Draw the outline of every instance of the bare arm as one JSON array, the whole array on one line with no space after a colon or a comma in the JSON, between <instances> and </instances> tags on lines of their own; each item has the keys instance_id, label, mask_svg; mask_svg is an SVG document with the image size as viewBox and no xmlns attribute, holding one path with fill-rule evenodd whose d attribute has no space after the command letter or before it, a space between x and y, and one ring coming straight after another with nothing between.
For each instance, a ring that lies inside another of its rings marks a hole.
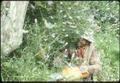
<instances>
[{"instance_id":1,"label":"bare arm","mask_svg":"<svg viewBox=\"0 0 120 83\"><path fill-rule=\"evenodd\" d=\"M90 59L90 65L88 66L88 70L90 74L98 72L101 68L100 60L98 55L95 49L92 53L92 55Z\"/></svg>"}]
</instances>

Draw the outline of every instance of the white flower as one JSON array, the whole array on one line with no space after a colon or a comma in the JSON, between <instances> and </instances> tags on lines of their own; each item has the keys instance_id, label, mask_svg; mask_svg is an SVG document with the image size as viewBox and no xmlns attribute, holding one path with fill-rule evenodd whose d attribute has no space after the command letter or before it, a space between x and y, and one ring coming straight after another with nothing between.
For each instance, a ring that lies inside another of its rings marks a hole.
<instances>
[{"instance_id":1,"label":"white flower","mask_svg":"<svg viewBox=\"0 0 120 83\"><path fill-rule=\"evenodd\" d=\"M47 41L47 39L44 39L44 41Z\"/></svg>"},{"instance_id":2,"label":"white flower","mask_svg":"<svg viewBox=\"0 0 120 83\"><path fill-rule=\"evenodd\" d=\"M42 19L44 20L45 27L49 29L53 29L51 28L55 27L55 24L53 24L49 22L48 23L46 19Z\"/></svg>"},{"instance_id":3,"label":"white flower","mask_svg":"<svg viewBox=\"0 0 120 83\"><path fill-rule=\"evenodd\" d=\"M72 26L69 27L73 28L77 28L77 26L70 25Z\"/></svg>"},{"instance_id":4,"label":"white flower","mask_svg":"<svg viewBox=\"0 0 120 83\"><path fill-rule=\"evenodd\" d=\"M53 1L48 1L48 5L52 5L53 3Z\"/></svg>"},{"instance_id":5,"label":"white flower","mask_svg":"<svg viewBox=\"0 0 120 83\"><path fill-rule=\"evenodd\" d=\"M36 24L38 23L36 17L34 20Z\"/></svg>"},{"instance_id":6,"label":"white flower","mask_svg":"<svg viewBox=\"0 0 120 83\"><path fill-rule=\"evenodd\" d=\"M63 24L66 24L66 22L63 22Z\"/></svg>"},{"instance_id":7,"label":"white flower","mask_svg":"<svg viewBox=\"0 0 120 83\"><path fill-rule=\"evenodd\" d=\"M110 39L110 44L112 42Z\"/></svg>"},{"instance_id":8,"label":"white flower","mask_svg":"<svg viewBox=\"0 0 120 83\"><path fill-rule=\"evenodd\" d=\"M64 12L62 11L64 10L60 10L60 13Z\"/></svg>"},{"instance_id":9,"label":"white flower","mask_svg":"<svg viewBox=\"0 0 120 83\"><path fill-rule=\"evenodd\" d=\"M103 18L102 16L101 21L103 21L108 17L106 16L104 17Z\"/></svg>"},{"instance_id":10,"label":"white flower","mask_svg":"<svg viewBox=\"0 0 120 83\"><path fill-rule=\"evenodd\" d=\"M66 41L65 46L68 45L68 41L67 43Z\"/></svg>"},{"instance_id":11,"label":"white flower","mask_svg":"<svg viewBox=\"0 0 120 83\"><path fill-rule=\"evenodd\" d=\"M79 31L76 31L76 34L79 34Z\"/></svg>"},{"instance_id":12,"label":"white flower","mask_svg":"<svg viewBox=\"0 0 120 83\"><path fill-rule=\"evenodd\" d=\"M48 48L50 49L52 47L49 46Z\"/></svg>"},{"instance_id":13,"label":"white flower","mask_svg":"<svg viewBox=\"0 0 120 83\"><path fill-rule=\"evenodd\" d=\"M23 31L22 29L23 33L28 33L30 31L26 30L23 29Z\"/></svg>"},{"instance_id":14,"label":"white flower","mask_svg":"<svg viewBox=\"0 0 120 83\"><path fill-rule=\"evenodd\" d=\"M110 10L110 8L106 8L106 10Z\"/></svg>"},{"instance_id":15,"label":"white flower","mask_svg":"<svg viewBox=\"0 0 120 83\"><path fill-rule=\"evenodd\" d=\"M70 17L69 15L69 19L72 19L71 15Z\"/></svg>"},{"instance_id":16,"label":"white flower","mask_svg":"<svg viewBox=\"0 0 120 83\"><path fill-rule=\"evenodd\" d=\"M68 37L68 34L66 34L65 37Z\"/></svg>"},{"instance_id":17,"label":"white flower","mask_svg":"<svg viewBox=\"0 0 120 83\"><path fill-rule=\"evenodd\" d=\"M100 42L103 42L103 40L100 40Z\"/></svg>"},{"instance_id":18,"label":"white flower","mask_svg":"<svg viewBox=\"0 0 120 83\"><path fill-rule=\"evenodd\" d=\"M65 18L68 16L66 15L62 16Z\"/></svg>"},{"instance_id":19,"label":"white flower","mask_svg":"<svg viewBox=\"0 0 120 83\"><path fill-rule=\"evenodd\" d=\"M66 22L71 25L73 23L68 21Z\"/></svg>"},{"instance_id":20,"label":"white flower","mask_svg":"<svg viewBox=\"0 0 120 83\"><path fill-rule=\"evenodd\" d=\"M71 7L67 8L70 10L71 10Z\"/></svg>"},{"instance_id":21,"label":"white flower","mask_svg":"<svg viewBox=\"0 0 120 83\"><path fill-rule=\"evenodd\" d=\"M37 36L37 34L34 34L34 36Z\"/></svg>"},{"instance_id":22,"label":"white flower","mask_svg":"<svg viewBox=\"0 0 120 83\"><path fill-rule=\"evenodd\" d=\"M77 6L78 4L79 6L79 1L77 1L73 4Z\"/></svg>"},{"instance_id":23,"label":"white flower","mask_svg":"<svg viewBox=\"0 0 120 83\"><path fill-rule=\"evenodd\" d=\"M80 19L80 16L76 16L77 19Z\"/></svg>"},{"instance_id":24,"label":"white flower","mask_svg":"<svg viewBox=\"0 0 120 83\"><path fill-rule=\"evenodd\" d=\"M65 29L62 29L62 31L65 31Z\"/></svg>"},{"instance_id":25,"label":"white flower","mask_svg":"<svg viewBox=\"0 0 120 83\"><path fill-rule=\"evenodd\" d=\"M54 38L55 38L55 34L54 32L51 36Z\"/></svg>"},{"instance_id":26,"label":"white flower","mask_svg":"<svg viewBox=\"0 0 120 83\"><path fill-rule=\"evenodd\" d=\"M65 42L63 41L58 41L62 44Z\"/></svg>"},{"instance_id":27,"label":"white flower","mask_svg":"<svg viewBox=\"0 0 120 83\"><path fill-rule=\"evenodd\" d=\"M60 4L63 4L63 2L60 2Z\"/></svg>"},{"instance_id":28,"label":"white flower","mask_svg":"<svg viewBox=\"0 0 120 83\"><path fill-rule=\"evenodd\" d=\"M53 19L53 16L50 16L51 19Z\"/></svg>"}]
</instances>

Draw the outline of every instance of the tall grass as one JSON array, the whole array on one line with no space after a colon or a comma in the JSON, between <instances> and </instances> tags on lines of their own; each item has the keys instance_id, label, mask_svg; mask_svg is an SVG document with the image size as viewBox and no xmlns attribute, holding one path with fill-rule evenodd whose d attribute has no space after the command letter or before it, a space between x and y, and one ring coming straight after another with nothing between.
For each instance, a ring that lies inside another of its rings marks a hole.
<instances>
[{"instance_id":1,"label":"tall grass","mask_svg":"<svg viewBox=\"0 0 120 83\"><path fill-rule=\"evenodd\" d=\"M95 32L95 38L96 42L95 44L97 49L100 53L101 62L102 66L102 70L99 74L94 76L94 80L118 80L119 78L119 48L117 34L119 33L115 33L118 31L116 27L111 23L110 24L107 16L106 18L106 15L110 16L110 11L112 12L111 14L115 15L117 17L118 14L113 13L117 11L116 4L116 2L112 2L108 4L107 5L108 2L102 3L95 1L94 3L92 2L80 2L78 6L76 2L74 2L74 6L73 4L72 6L73 2L54 2L57 3L53 6L51 6L47 5L47 2L41 2L37 3L35 2L36 6L35 10L30 8L30 6L29 5L25 25L25 29L29 31L29 33L25 34L24 35L23 42L21 46L13 52L7 57L2 58L1 65L2 68L1 77L3 81L7 81L7 80L11 81L15 80L16 81L46 81L50 80L49 75L55 72L59 72L64 64L61 62L65 61L64 56L60 51L60 49L65 48L75 48L75 44L80 36L84 31L88 29L91 24L87 21L87 15L89 14L93 14L97 17L95 21L101 26L101 28L100 32ZM38 24L34 22L34 16L39 16L35 18L38 20ZM56 66L54 63L54 60L57 59L58 56L59 62L56 62ZM95 15L92 11L95 11L95 7L96 8L100 11L96 11ZM103 16L105 18L104 23L102 20L101 22ZM114 10L106 10L106 8L110 8ZM30 9L33 12L38 12L36 13L30 13ZM46 26L45 21L46 20L48 24ZM112 28L109 27L112 26ZM49 12L50 14L47 13Z\"/></svg>"}]
</instances>

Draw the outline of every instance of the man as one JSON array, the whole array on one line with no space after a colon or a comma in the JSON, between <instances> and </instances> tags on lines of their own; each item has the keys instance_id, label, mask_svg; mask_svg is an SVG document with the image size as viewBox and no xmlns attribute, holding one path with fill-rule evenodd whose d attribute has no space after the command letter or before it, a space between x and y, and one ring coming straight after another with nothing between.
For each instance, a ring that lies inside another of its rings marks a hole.
<instances>
[{"instance_id":1,"label":"man","mask_svg":"<svg viewBox=\"0 0 120 83\"><path fill-rule=\"evenodd\" d=\"M96 50L93 44L94 40L93 35L94 34L89 32L85 32L84 35L82 35L79 41L77 47L78 45L78 47L75 52L75 57L76 57L78 62L77 66L81 67L80 68L80 71L82 71L82 73L87 72L87 74L82 76L83 78L83 80L92 80L92 75L97 72L97 71L101 69L100 61Z\"/></svg>"}]
</instances>

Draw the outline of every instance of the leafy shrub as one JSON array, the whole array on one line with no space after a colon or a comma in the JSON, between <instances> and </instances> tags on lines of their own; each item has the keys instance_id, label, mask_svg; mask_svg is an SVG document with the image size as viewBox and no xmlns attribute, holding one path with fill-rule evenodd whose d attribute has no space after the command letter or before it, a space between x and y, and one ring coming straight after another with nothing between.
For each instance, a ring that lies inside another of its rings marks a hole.
<instances>
[{"instance_id":1,"label":"leafy shrub","mask_svg":"<svg viewBox=\"0 0 120 83\"><path fill-rule=\"evenodd\" d=\"M94 80L118 80L119 78L118 74L119 72L119 59L118 34L119 36L118 29L118 20L119 16L118 11L118 2L116 1L84 1L68 1L70 2L62 1L55 1L51 2L47 1L31 1L29 5L26 17L25 24L25 29L29 31L29 33L24 35L23 42L19 49L18 49L9 56L13 56L12 58L8 57L5 57L2 61L2 80L28 80L26 81L35 80L42 80L44 81L49 80L49 76L50 74L61 70L62 66L67 65L63 63L60 64L56 62L54 63L55 60L66 61L65 57L63 56L65 55L60 52L60 49L67 48L75 48L75 44L78 40L85 30L91 29L94 30L96 43L95 44L97 48L101 55L100 56L102 64L102 72L99 74L94 76ZM16 56L20 55L20 57Z\"/></svg>"}]
</instances>

